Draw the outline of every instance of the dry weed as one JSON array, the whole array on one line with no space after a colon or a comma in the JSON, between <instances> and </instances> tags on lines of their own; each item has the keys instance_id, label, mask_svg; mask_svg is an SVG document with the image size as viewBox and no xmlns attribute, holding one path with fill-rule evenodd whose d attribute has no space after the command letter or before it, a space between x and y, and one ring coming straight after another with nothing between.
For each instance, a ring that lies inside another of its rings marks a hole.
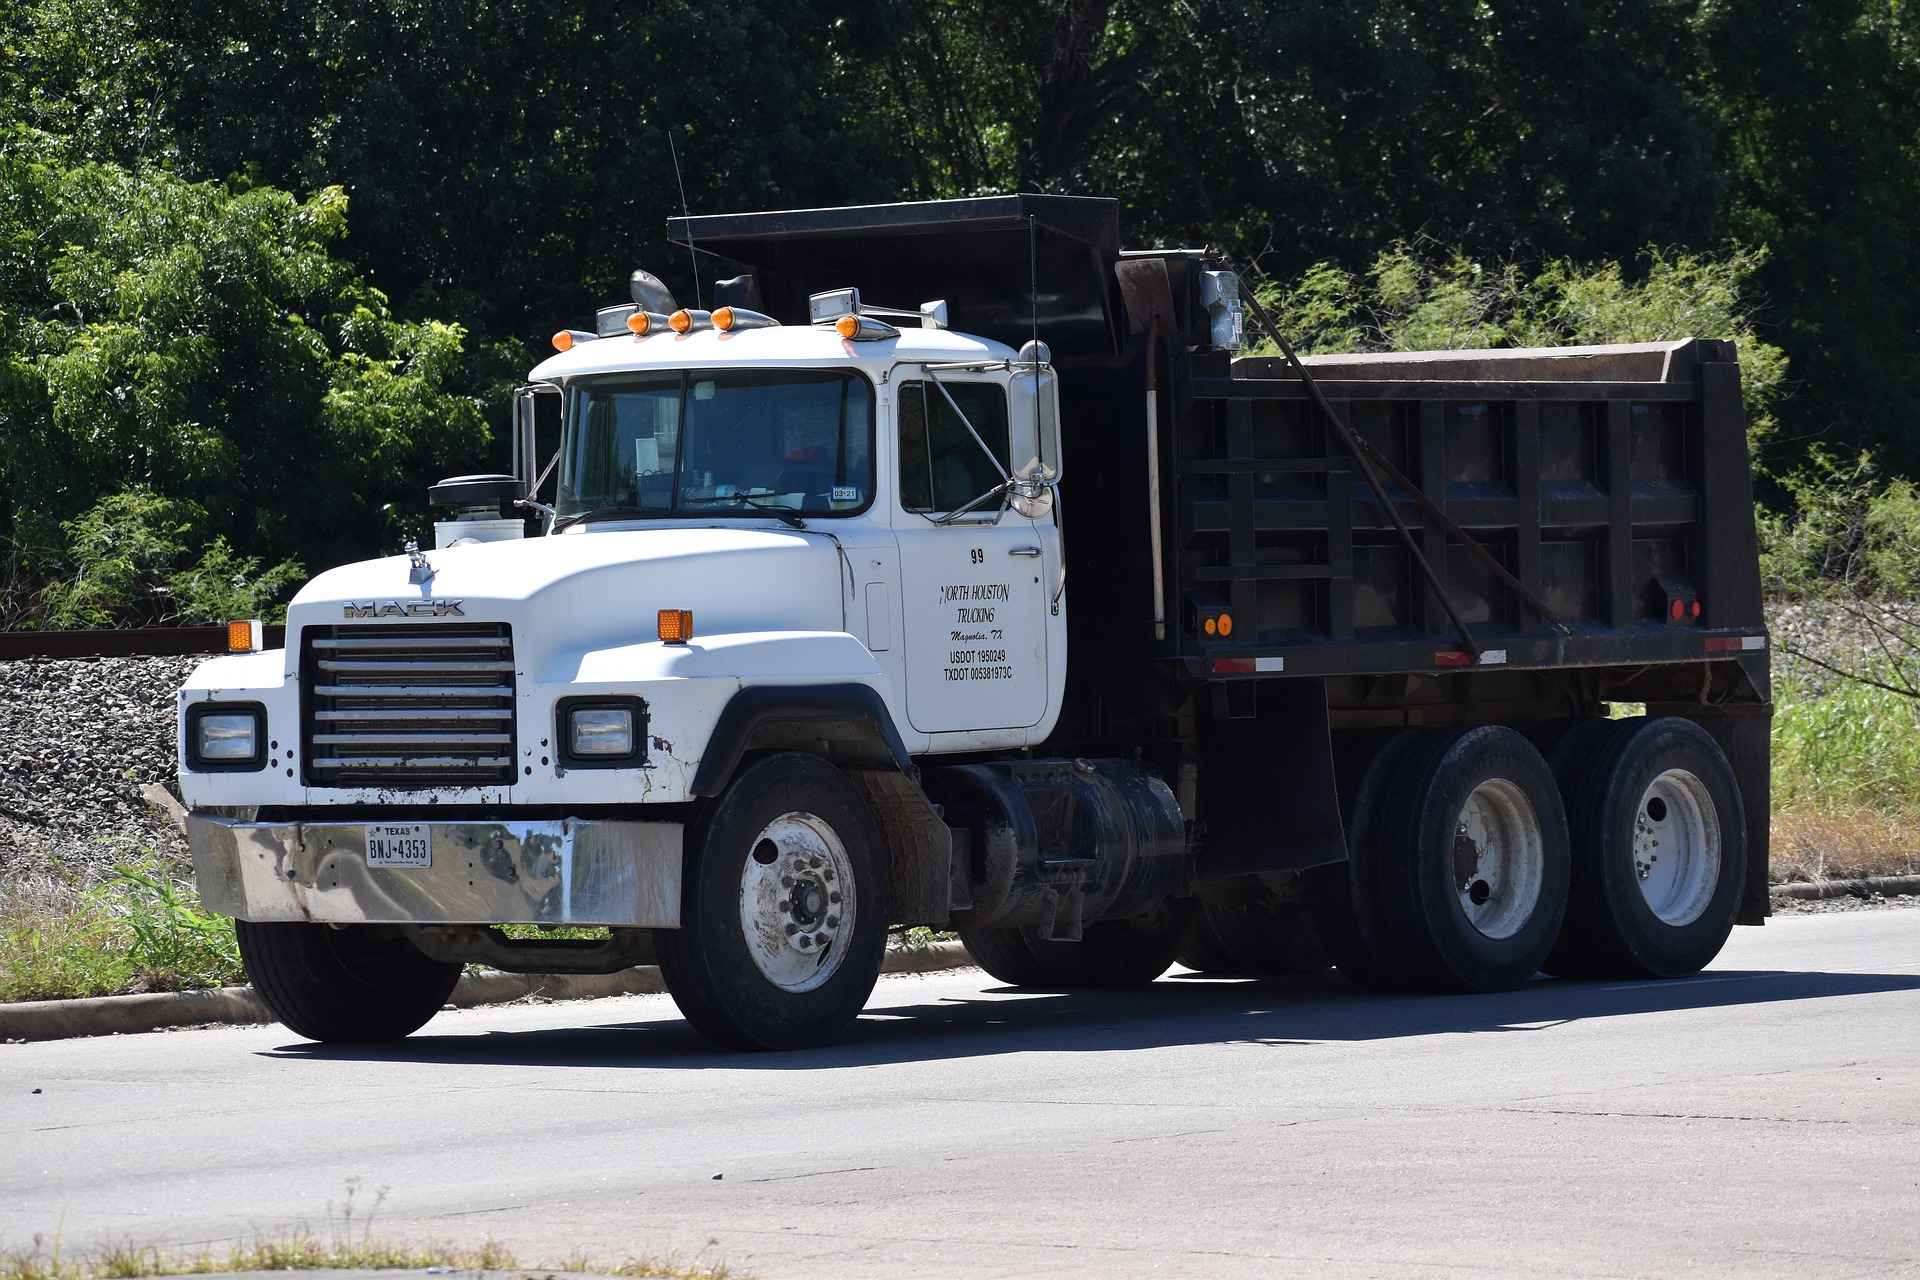
<instances>
[{"instance_id":1,"label":"dry weed","mask_svg":"<svg viewBox=\"0 0 1920 1280\"><path fill-rule=\"evenodd\" d=\"M1794 809L1774 813L1771 824L1771 876L1772 882L1836 880L1883 876L1920 874L1920 811L1906 809L1888 810L1862 807L1850 810Z\"/></svg>"}]
</instances>

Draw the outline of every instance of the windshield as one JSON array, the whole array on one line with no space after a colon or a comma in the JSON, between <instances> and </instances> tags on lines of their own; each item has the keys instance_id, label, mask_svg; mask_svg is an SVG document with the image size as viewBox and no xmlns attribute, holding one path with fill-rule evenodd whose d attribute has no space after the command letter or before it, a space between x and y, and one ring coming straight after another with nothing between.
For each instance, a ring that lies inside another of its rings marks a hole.
<instances>
[{"instance_id":1,"label":"windshield","mask_svg":"<svg viewBox=\"0 0 1920 1280\"><path fill-rule=\"evenodd\" d=\"M865 509L872 498L873 396L868 382L852 372L831 370L677 370L601 376L576 382L568 389L556 512L561 519L593 515L705 515L773 510L787 515L846 516Z\"/></svg>"}]
</instances>

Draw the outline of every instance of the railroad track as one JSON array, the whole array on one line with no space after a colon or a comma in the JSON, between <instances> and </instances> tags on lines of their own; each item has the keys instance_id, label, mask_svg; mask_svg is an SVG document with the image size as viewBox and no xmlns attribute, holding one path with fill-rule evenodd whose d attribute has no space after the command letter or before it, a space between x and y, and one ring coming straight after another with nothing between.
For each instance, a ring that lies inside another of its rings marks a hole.
<instances>
[{"instance_id":1,"label":"railroad track","mask_svg":"<svg viewBox=\"0 0 1920 1280\"><path fill-rule=\"evenodd\" d=\"M108 657L210 655L228 652L228 632L225 626L155 627L96 630L24 631L0 632L0 661L41 658L80 659ZM280 647L284 642L284 626L266 626L264 641L266 648Z\"/></svg>"}]
</instances>

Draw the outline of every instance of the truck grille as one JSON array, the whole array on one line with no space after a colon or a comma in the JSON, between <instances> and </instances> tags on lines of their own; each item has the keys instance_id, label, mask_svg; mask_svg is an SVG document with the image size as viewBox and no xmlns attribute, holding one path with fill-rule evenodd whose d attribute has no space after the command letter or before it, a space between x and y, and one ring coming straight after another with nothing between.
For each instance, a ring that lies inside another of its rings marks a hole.
<instances>
[{"instance_id":1,"label":"truck grille","mask_svg":"<svg viewBox=\"0 0 1920 1280\"><path fill-rule=\"evenodd\" d=\"M311 786L468 787L511 783L514 775L515 685L511 629L505 624L450 625L309 627L305 630L302 657L306 779Z\"/></svg>"}]
</instances>

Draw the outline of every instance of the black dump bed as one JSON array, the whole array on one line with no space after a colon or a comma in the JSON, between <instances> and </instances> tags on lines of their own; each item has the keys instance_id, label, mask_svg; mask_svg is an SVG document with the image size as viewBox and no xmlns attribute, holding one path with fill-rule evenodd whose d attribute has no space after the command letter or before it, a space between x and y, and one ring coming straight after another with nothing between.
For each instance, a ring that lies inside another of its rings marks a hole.
<instances>
[{"instance_id":1,"label":"black dump bed","mask_svg":"<svg viewBox=\"0 0 1920 1280\"><path fill-rule=\"evenodd\" d=\"M1748 456L1735 353L1730 343L1706 339L1618 347L1377 354L1307 360L1334 411L1430 502L1426 511L1404 487L1384 484L1409 533L1403 537L1302 382L1280 358L1237 358L1212 346L1200 277L1223 264L1198 251L1120 252L1116 201L1025 195L943 202L674 219L669 234L740 263L750 275L729 286L730 301L756 302L787 323L805 323L808 293L854 285L872 302L901 307L946 298L954 327L1018 345L1036 328L1052 347L1062 382L1065 472L1060 503L1067 544L1073 679L1120 687L1151 679L1231 683L1269 677L1606 667L1736 659L1764 699L1765 653ZM1432 516L1437 509L1519 582L1516 591ZM1473 637L1470 646L1450 619L1447 604ZM1151 381L1158 420L1146 418Z\"/></svg>"}]
</instances>

